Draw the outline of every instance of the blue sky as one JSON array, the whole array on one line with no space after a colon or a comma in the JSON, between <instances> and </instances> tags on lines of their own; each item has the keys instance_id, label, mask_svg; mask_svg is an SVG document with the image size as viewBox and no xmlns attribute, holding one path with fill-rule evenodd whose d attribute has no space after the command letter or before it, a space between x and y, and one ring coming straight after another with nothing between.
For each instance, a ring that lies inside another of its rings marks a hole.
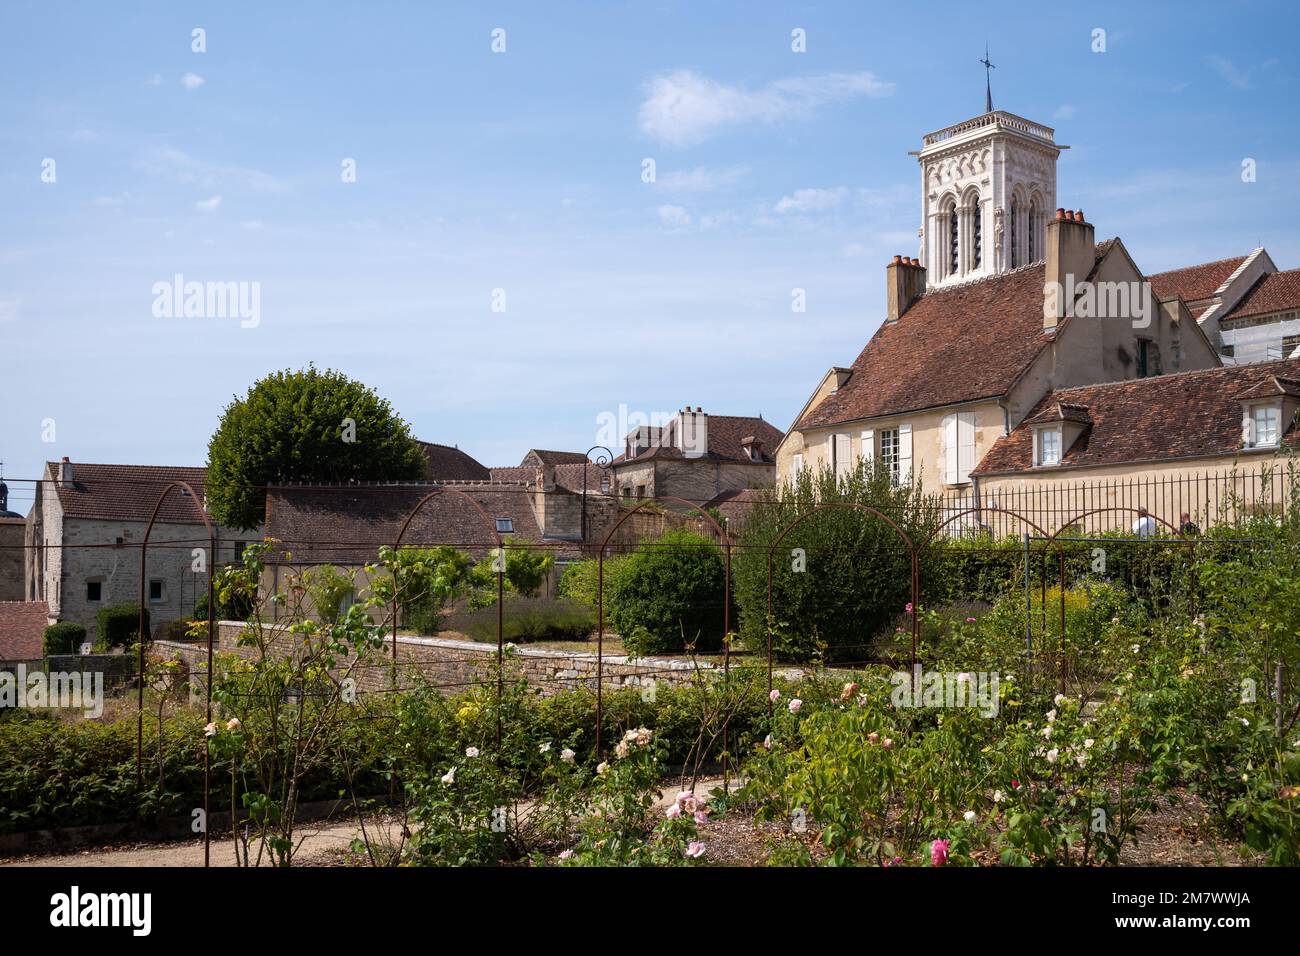
<instances>
[{"instance_id":1,"label":"blue sky","mask_svg":"<svg viewBox=\"0 0 1300 956\"><path fill-rule=\"evenodd\" d=\"M1148 272L1243 253L1263 242L1283 269L1300 265L1295 7L1284 3L1041 5L1028 17L1023 4L699 3L8 3L0 11L0 450L7 477L35 477L45 459L198 465L223 406L267 371L311 363L341 369L378 389L426 440L459 444L487 464L515 464L529 447L586 449L603 411L667 412L688 403L718 414L760 414L784 429L828 366L850 363L882 318L884 264L893 252L915 254L919 203L915 150L923 134L983 111L985 39L991 48L995 105L1058 129L1058 204L1083 208L1102 236L1118 235ZM153 285L180 273L188 280L260 284L260 320L155 317ZM26 511L31 493L11 480L15 510ZM794 287L806 289L807 312L790 311ZM1257 160L1257 181L1241 182L1242 159ZM807 52L791 51L792 29L806 30ZM207 52L191 51L193 28L205 29ZM1093 29L1106 30L1106 52L1092 53ZM643 159L655 159L656 182L642 182ZM342 162L356 160L356 182L342 182ZM505 29L505 52L491 51L493 29ZM55 159L55 182L42 182L43 160ZM505 290L505 312L492 311L493 289Z\"/></svg>"}]
</instances>

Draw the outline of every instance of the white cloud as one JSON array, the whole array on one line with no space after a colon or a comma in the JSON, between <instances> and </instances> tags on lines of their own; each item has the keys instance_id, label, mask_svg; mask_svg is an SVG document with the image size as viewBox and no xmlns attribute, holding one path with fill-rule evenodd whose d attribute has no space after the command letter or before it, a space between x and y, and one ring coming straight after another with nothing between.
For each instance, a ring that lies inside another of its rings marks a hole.
<instances>
[{"instance_id":1,"label":"white cloud","mask_svg":"<svg viewBox=\"0 0 1300 956\"><path fill-rule=\"evenodd\" d=\"M212 212L216 210L221 203L222 199L221 195L215 195L207 199L194 202L194 207L197 211L204 212Z\"/></svg>"},{"instance_id":2,"label":"white cloud","mask_svg":"<svg viewBox=\"0 0 1300 956\"><path fill-rule=\"evenodd\" d=\"M706 192L732 185L744 178L748 173L748 167L736 166L725 168L711 168L702 166L687 170L675 170L658 179L656 185L669 191L688 192Z\"/></svg>"},{"instance_id":3,"label":"white cloud","mask_svg":"<svg viewBox=\"0 0 1300 956\"><path fill-rule=\"evenodd\" d=\"M155 178L168 179L186 185L197 185L205 188L242 187L264 192L279 192L288 188L287 184L262 171L243 167L222 165L202 161L180 150L172 148L163 148L151 152L132 162L134 167Z\"/></svg>"},{"instance_id":4,"label":"white cloud","mask_svg":"<svg viewBox=\"0 0 1300 956\"><path fill-rule=\"evenodd\" d=\"M822 105L862 96L888 96L894 92L894 84L879 81L870 72L826 74L777 80L755 91L721 83L692 70L681 69L654 77L645 87L646 96L639 109L639 122L643 132L662 143L675 146L688 145L706 139L722 128L752 122L775 123L806 116Z\"/></svg>"},{"instance_id":5,"label":"white cloud","mask_svg":"<svg viewBox=\"0 0 1300 956\"><path fill-rule=\"evenodd\" d=\"M844 187L837 187L832 189L808 188L796 190L793 195L785 196L776 204L775 211L779 213L824 211L840 205L849 195L849 190Z\"/></svg>"},{"instance_id":6,"label":"white cloud","mask_svg":"<svg viewBox=\"0 0 1300 956\"><path fill-rule=\"evenodd\" d=\"M1212 54L1205 58L1208 65L1213 69L1231 86L1240 90L1250 89L1250 82L1248 74L1239 70L1230 60L1218 54Z\"/></svg>"},{"instance_id":7,"label":"white cloud","mask_svg":"<svg viewBox=\"0 0 1300 956\"><path fill-rule=\"evenodd\" d=\"M677 205L660 205L657 209L658 216L664 226L674 229L683 229L690 226L692 220L690 214L684 207Z\"/></svg>"},{"instance_id":8,"label":"white cloud","mask_svg":"<svg viewBox=\"0 0 1300 956\"><path fill-rule=\"evenodd\" d=\"M205 79L201 76L192 72L188 72L181 77L181 84L188 90L194 90L201 86L205 83Z\"/></svg>"},{"instance_id":9,"label":"white cloud","mask_svg":"<svg viewBox=\"0 0 1300 956\"><path fill-rule=\"evenodd\" d=\"M1076 107L1072 104L1063 104L1056 109L1052 115L1054 121L1068 120L1073 118L1076 112Z\"/></svg>"}]
</instances>

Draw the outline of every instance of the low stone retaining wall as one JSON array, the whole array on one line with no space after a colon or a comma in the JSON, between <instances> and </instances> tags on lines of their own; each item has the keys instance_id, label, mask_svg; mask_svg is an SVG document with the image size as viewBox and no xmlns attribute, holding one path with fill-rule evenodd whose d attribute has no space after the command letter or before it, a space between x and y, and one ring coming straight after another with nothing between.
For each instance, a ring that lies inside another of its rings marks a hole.
<instances>
[{"instance_id":1,"label":"low stone retaining wall","mask_svg":"<svg viewBox=\"0 0 1300 956\"><path fill-rule=\"evenodd\" d=\"M446 694L460 693L491 679L497 652L495 644L435 637L398 637L396 668L399 686L411 687L423 680ZM546 694L583 687L595 689L597 678L597 656L593 653L529 647L517 645L507 664L507 678L522 676ZM714 670L714 664L663 658L642 658L606 655L602 664L603 684L606 690L627 686L643 686L653 682L690 683L697 668L702 671ZM152 642L153 653L175 657L185 664L194 684L202 688L206 666L207 644L160 640ZM387 639L381 657L352 670L359 692L390 690L393 686L392 638ZM256 649L235 645L242 625L223 621L218 627L217 653L234 653L249 659L256 656ZM290 637L282 634L273 638L271 649L284 648Z\"/></svg>"}]
</instances>

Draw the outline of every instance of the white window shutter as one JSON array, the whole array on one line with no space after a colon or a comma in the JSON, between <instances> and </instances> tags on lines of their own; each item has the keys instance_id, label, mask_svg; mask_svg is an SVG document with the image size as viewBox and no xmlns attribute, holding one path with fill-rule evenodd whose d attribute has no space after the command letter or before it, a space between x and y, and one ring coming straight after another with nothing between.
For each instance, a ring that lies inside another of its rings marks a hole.
<instances>
[{"instance_id":1,"label":"white window shutter","mask_svg":"<svg viewBox=\"0 0 1300 956\"><path fill-rule=\"evenodd\" d=\"M791 477L797 479L803 470L804 466L804 457L802 453L796 453L793 457L792 462Z\"/></svg>"},{"instance_id":2,"label":"white window shutter","mask_svg":"<svg viewBox=\"0 0 1300 956\"><path fill-rule=\"evenodd\" d=\"M958 458L956 479L958 483L967 483L970 479L970 473L975 464L975 413L961 413L958 417Z\"/></svg>"},{"instance_id":3,"label":"white window shutter","mask_svg":"<svg viewBox=\"0 0 1300 956\"><path fill-rule=\"evenodd\" d=\"M861 456L870 469L874 461L874 451L875 447L874 436L874 430L868 429L861 432Z\"/></svg>"},{"instance_id":4,"label":"white window shutter","mask_svg":"<svg viewBox=\"0 0 1300 956\"><path fill-rule=\"evenodd\" d=\"M912 428L910 424L901 424L898 429L899 437L899 475L900 481L910 481L912 473L913 446L912 441Z\"/></svg>"},{"instance_id":5,"label":"white window shutter","mask_svg":"<svg viewBox=\"0 0 1300 956\"><path fill-rule=\"evenodd\" d=\"M1249 407L1243 407L1242 422L1242 445L1249 448L1253 443L1253 437L1254 427L1252 411Z\"/></svg>"},{"instance_id":6,"label":"white window shutter","mask_svg":"<svg viewBox=\"0 0 1300 956\"><path fill-rule=\"evenodd\" d=\"M958 453L959 449L958 430L958 422L959 416L955 414L950 414L942 417L940 433L940 452L943 465L942 479L945 484L955 484L958 480Z\"/></svg>"},{"instance_id":7,"label":"white window shutter","mask_svg":"<svg viewBox=\"0 0 1300 956\"><path fill-rule=\"evenodd\" d=\"M837 474L846 474L852 470L851 436L847 433L835 434L835 467Z\"/></svg>"}]
</instances>

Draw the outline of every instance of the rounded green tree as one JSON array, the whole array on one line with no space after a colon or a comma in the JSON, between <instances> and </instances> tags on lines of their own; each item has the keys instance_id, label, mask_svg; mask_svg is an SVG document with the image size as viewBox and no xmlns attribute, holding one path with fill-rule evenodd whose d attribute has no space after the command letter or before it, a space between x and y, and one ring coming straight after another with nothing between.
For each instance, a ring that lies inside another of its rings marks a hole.
<instances>
[{"instance_id":1,"label":"rounded green tree","mask_svg":"<svg viewBox=\"0 0 1300 956\"><path fill-rule=\"evenodd\" d=\"M331 482L422 479L427 462L408 425L370 388L336 371L309 368L299 371L278 371L256 382L242 399L236 398L225 410L209 445L206 495L209 512L227 527L254 529L264 521L266 485L293 482Z\"/></svg>"}]
</instances>

